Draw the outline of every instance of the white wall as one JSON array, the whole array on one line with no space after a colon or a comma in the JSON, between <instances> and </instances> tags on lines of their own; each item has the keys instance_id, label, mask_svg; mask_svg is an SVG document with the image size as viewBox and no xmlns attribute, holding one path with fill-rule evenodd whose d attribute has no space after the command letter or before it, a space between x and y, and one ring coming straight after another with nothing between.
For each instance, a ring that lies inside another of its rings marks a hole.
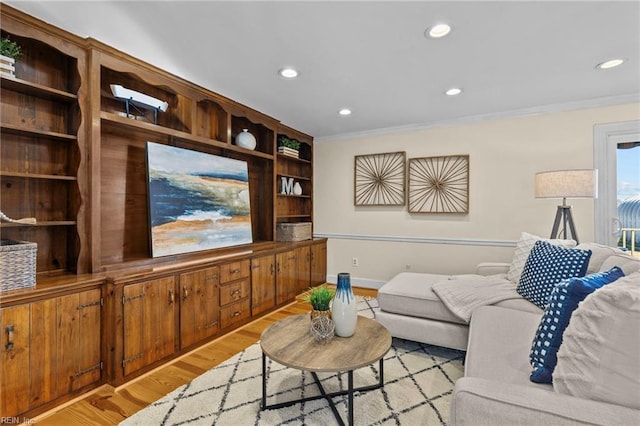
<instances>
[{"instance_id":1,"label":"white wall","mask_svg":"<svg viewBox=\"0 0 640 426\"><path fill-rule=\"evenodd\" d=\"M630 104L511 118L383 134L379 132L370 135L331 141L319 141L315 147L314 182L314 234L328 237L328 270L329 280L339 272L350 272L355 284L376 286L403 270L418 272L449 273L472 272L479 261L510 261L513 245L523 231L543 236L550 233L557 206L562 200L534 199L534 174L539 171L593 167L593 125L598 124L638 119L639 104ZM406 151L407 159L443 155L470 154L470 201L468 214L409 214L406 207L353 207L354 155ZM592 241L594 237L594 208L592 199L570 200L580 241ZM359 258L359 267L353 267L351 263L353 257Z\"/></svg>"}]
</instances>

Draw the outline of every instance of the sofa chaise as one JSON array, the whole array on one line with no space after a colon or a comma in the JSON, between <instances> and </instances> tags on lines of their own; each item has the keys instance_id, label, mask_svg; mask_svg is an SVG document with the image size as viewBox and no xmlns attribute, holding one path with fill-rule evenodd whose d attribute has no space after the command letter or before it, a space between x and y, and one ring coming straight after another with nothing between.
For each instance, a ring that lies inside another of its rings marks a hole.
<instances>
[{"instance_id":1,"label":"sofa chaise","mask_svg":"<svg viewBox=\"0 0 640 426\"><path fill-rule=\"evenodd\" d=\"M449 425L565 425L588 424L611 425L640 425L640 261L614 248L593 244L582 244L576 247L591 251L586 274L603 273L618 265L624 276L587 296L572 313L558 352L552 383L532 383L532 345L540 329L545 310L520 295L513 280L519 279L523 272L523 265L538 237L523 233L511 264L480 264L476 274L449 276L433 274L400 273L385 285L378 292L379 309L375 312L376 319L387 327L393 336L467 351L465 362L465 375L455 383L449 417ZM484 295L481 303L469 312L453 309L439 297L443 287L453 284L474 286L484 283L502 293L493 304L491 295Z\"/></svg>"},{"instance_id":2,"label":"sofa chaise","mask_svg":"<svg viewBox=\"0 0 640 426\"><path fill-rule=\"evenodd\" d=\"M546 240L524 232L515 249L512 263L485 262L478 265L475 274L449 275L403 272L395 276L378 290L378 299L379 307L375 313L375 318L389 330L392 336L455 349L466 350L468 341L469 321L459 317L442 301L434 289L446 287L450 283L458 283L468 285L485 282L493 284L502 284L500 297L496 297L493 305L542 315L543 310L517 293L516 288L527 258L535 242L539 240L550 241L570 247L576 244L570 240ZM585 243L575 247L593 251L588 266L587 273L602 271L617 265L628 275L640 269L640 259L636 259L618 249L594 243Z\"/></svg>"}]
</instances>

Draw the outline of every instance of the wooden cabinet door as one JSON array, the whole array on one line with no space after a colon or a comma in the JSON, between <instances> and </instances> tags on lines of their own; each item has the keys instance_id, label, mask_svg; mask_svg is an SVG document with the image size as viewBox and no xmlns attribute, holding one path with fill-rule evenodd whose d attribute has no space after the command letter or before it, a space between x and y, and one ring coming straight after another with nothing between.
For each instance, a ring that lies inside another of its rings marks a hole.
<instances>
[{"instance_id":1,"label":"wooden cabinet door","mask_svg":"<svg viewBox=\"0 0 640 426\"><path fill-rule=\"evenodd\" d=\"M57 306L60 298L54 298L30 304L30 340L32 348L29 359L30 384L29 395L29 408L31 409L39 406L71 391L70 387L66 389L60 383L65 376L72 377L77 370L69 369L65 363L69 361L57 353L64 343L59 341L64 329L67 324L60 322ZM68 351L75 350L67 346Z\"/></svg>"},{"instance_id":2,"label":"wooden cabinet door","mask_svg":"<svg viewBox=\"0 0 640 426\"><path fill-rule=\"evenodd\" d=\"M310 245L311 252L311 279L310 286L316 286L326 282L327 268L327 249L326 242L315 244Z\"/></svg>"},{"instance_id":3,"label":"wooden cabinet door","mask_svg":"<svg viewBox=\"0 0 640 426\"><path fill-rule=\"evenodd\" d=\"M40 301L0 310L0 319L1 327L4 332L2 342L2 391L0 397L0 411L10 417L38 407L84 386L101 380L101 291L97 289Z\"/></svg>"},{"instance_id":4,"label":"wooden cabinet door","mask_svg":"<svg viewBox=\"0 0 640 426\"><path fill-rule=\"evenodd\" d=\"M251 284L252 288L251 295L251 313L253 317L274 307L276 303L275 270L275 255L267 255L251 259Z\"/></svg>"},{"instance_id":5,"label":"wooden cabinet door","mask_svg":"<svg viewBox=\"0 0 640 426\"><path fill-rule=\"evenodd\" d=\"M277 304L280 304L290 300L293 300L297 294L296 271L296 253L294 249L276 254L276 300Z\"/></svg>"},{"instance_id":6,"label":"wooden cabinet door","mask_svg":"<svg viewBox=\"0 0 640 426\"><path fill-rule=\"evenodd\" d=\"M124 342L123 368L125 376L174 352L176 344L175 278L173 276L124 286L124 331L123 336Z\"/></svg>"},{"instance_id":7,"label":"wooden cabinet door","mask_svg":"<svg viewBox=\"0 0 640 426\"><path fill-rule=\"evenodd\" d=\"M296 270L297 292L298 294L304 292L308 290L311 284L311 251L310 246L304 246L296 249Z\"/></svg>"},{"instance_id":8,"label":"wooden cabinet door","mask_svg":"<svg viewBox=\"0 0 640 426\"><path fill-rule=\"evenodd\" d=\"M13 417L29 409L29 365L30 347L29 343L30 325L30 306L26 304L13 307L0 309L0 330L2 334L1 343L0 370L2 374L0 378L0 412L2 416Z\"/></svg>"},{"instance_id":9,"label":"wooden cabinet door","mask_svg":"<svg viewBox=\"0 0 640 426\"><path fill-rule=\"evenodd\" d=\"M218 290L219 284L219 272L217 266L197 271L180 274L179 282L180 304L180 342L181 348L185 348L215 334L219 328Z\"/></svg>"},{"instance_id":10,"label":"wooden cabinet door","mask_svg":"<svg viewBox=\"0 0 640 426\"><path fill-rule=\"evenodd\" d=\"M102 304L101 289L95 289L58 298L58 342L57 346L58 380L58 394L62 395L70 390L75 390L100 380L102 368L101 351L101 320Z\"/></svg>"}]
</instances>

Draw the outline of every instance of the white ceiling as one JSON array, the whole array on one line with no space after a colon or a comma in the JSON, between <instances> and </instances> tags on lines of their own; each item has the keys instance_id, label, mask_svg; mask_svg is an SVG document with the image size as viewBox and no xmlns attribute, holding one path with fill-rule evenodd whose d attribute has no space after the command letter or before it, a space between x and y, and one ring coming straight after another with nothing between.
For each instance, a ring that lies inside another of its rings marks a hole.
<instances>
[{"instance_id":1,"label":"white ceiling","mask_svg":"<svg viewBox=\"0 0 640 426\"><path fill-rule=\"evenodd\" d=\"M190 1L81 1L65 2L4 1L10 5L83 37L91 37L267 114L316 137L326 139L382 129L430 125L469 119L576 107L640 101L640 1L584 1L422 2L370 1L349 2L267 1L252 2ZM426 28L443 20L454 28L450 35L437 41L423 36ZM624 66L605 71L595 69L596 64L616 56L628 59ZM301 73L297 79L285 80L276 73L284 65L295 66ZM463 87L463 95L448 98L442 92L453 86ZM354 110L350 117L341 117L336 112L344 106Z\"/></svg>"}]
</instances>

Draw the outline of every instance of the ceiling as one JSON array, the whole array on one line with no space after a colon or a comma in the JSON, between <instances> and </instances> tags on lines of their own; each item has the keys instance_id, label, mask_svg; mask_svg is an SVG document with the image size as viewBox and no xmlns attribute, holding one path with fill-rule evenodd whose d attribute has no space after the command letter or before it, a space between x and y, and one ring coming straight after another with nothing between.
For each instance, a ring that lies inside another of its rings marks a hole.
<instances>
[{"instance_id":1,"label":"ceiling","mask_svg":"<svg viewBox=\"0 0 640 426\"><path fill-rule=\"evenodd\" d=\"M386 129L418 127L486 117L640 101L640 1L580 1L506 1L502 2L368 1L351 2L267 1L250 2L192 1L40 1L5 1L7 4L78 35L96 39L193 82L274 117L288 125L325 140ZM423 35L427 28L439 22L448 22L453 28L448 37L430 40ZM616 56L628 59L622 66L608 70L597 70L594 65ZM294 66L301 74L289 81L276 73L284 66ZM447 96L443 93L453 85L464 89L459 96ZM354 111L344 118L336 112L346 106Z\"/></svg>"}]
</instances>

